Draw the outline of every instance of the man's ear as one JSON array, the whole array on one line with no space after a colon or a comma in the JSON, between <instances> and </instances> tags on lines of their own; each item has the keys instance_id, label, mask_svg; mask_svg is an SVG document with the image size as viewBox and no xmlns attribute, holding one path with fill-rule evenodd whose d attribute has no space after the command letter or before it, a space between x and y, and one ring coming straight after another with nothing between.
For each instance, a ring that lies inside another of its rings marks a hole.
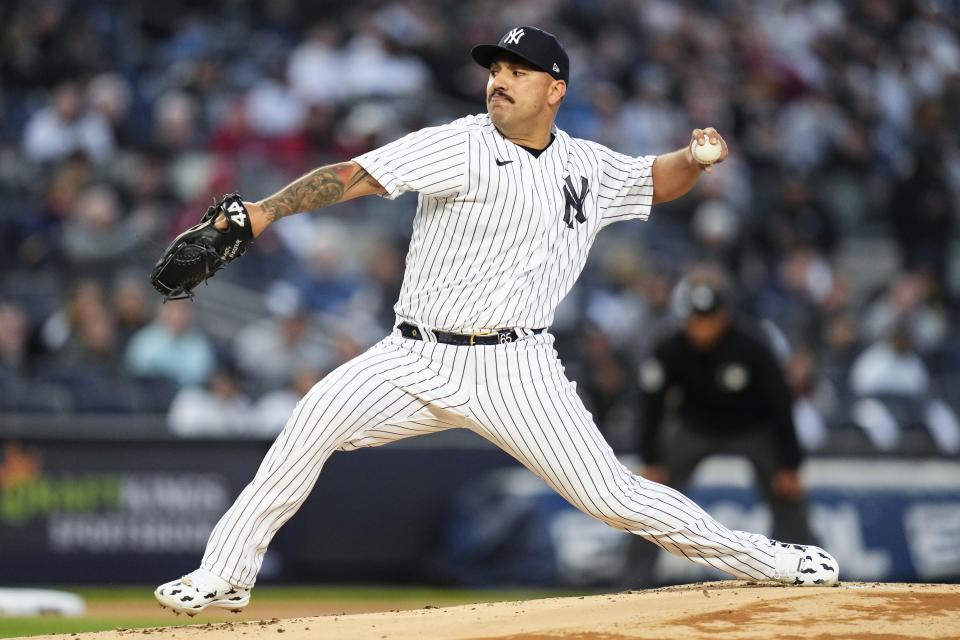
<instances>
[{"instance_id":1,"label":"man's ear","mask_svg":"<svg viewBox=\"0 0 960 640\"><path fill-rule=\"evenodd\" d=\"M562 80L555 80L552 84L548 93L548 102L551 106L556 105L562 102L565 96L567 87L566 82Z\"/></svg>"}]
</instances>

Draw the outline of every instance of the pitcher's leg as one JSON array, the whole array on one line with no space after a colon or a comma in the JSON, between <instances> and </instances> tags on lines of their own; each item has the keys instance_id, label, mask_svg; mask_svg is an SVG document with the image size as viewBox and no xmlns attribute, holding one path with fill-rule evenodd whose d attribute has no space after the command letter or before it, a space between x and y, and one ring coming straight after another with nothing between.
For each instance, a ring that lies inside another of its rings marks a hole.
<instances>
[{"instance_id":1,"label":"pitcher's leg","mask_svg":"<svg viewBox=\"0 0 960 640\"><path fill-rule=\"evenodd\" d=\"M682 424L672 423L665 426L662 432L662 443L659 448L660 463L667 472L667 485L683 493L686 489L695 470L710 453L709 448L701 445L697 439L693 439L693 446L688 446L687 431ZM649 587L656 585L655 568L658 555L658 547L650 544L639 536L633 536L629 545L622 582L624 588Z\"/></svg>"},{"instance_id":2,"label":"pitcher's leg","mask_svg":"<svg viewBox=\"0 0 960 640\"><path fill-rule=\"evenodd\" d=\"M620 463L593 423L548 345L543 348L508 348L478 359L478 377L482 382L475 407L479 432L515 457L578 508L610 525L639 535L672 553L742 578L755 579L782 578L783 570L778 565L776 543L761 535L727 529L679 492L636 476Z\"/></svg>"},{"instance_id":3,"label":"pitcher's leg","mask_svg":"<svg viewBox=\"0 0 960 640\"><path fill-rule=\"evenodd\" d=\"M423 364L421 356L384 341L336 370L319 382L299 403L283 431L267 453L254 478L220 520L210 536L201 567L237 586L248 587L253 585L269 542L282 525L297 511L312 489L324 463L331 453L345 444L362 439L368 430L396 422L392 433L378 431L377 436L379 443L415 434L420 427L411 424L407 433L403 421L424 408L422 402L407 390L436 375Z\"/></svg>"}]
</instances>

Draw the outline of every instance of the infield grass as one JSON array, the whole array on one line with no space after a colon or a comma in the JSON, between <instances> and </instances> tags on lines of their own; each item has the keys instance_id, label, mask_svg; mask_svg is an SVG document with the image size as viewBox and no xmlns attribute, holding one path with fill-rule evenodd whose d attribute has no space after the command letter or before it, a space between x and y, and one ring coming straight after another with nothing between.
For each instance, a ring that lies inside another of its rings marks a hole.
<instances>
[{"instance_id":1,"label":"infield grass","mask_svg":"<svg viewBox=\"0 0 960 640\"><path fill-rule=\"evenodd\" d=\"M370 611L403 608L441 607L475 603L583 595L586 591L552 590L450 589L418 587L342 587L334 586L274 587L257 587L250 608L238 617L221 611L205 612L192 619L185 616L176 616L160 610L152 596L153 586L145 587L107 587L61 588L84 597L88 608L87 615L73 618L50 616L24 618L0 617L0 638L26 637L34 635L67 634L107 630L194 625L231 620L236 621L276 617L291 617L307 615L332 615L358 610Z\"/></svg>"}]
</instances>

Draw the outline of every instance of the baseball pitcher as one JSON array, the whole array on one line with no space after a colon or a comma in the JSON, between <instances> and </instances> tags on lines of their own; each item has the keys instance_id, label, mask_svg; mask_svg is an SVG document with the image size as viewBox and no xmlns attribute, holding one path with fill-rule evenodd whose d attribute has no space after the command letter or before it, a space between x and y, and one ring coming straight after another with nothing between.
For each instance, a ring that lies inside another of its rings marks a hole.
<instances>
[{"instance_id":1,"label":"baseball pitcher","mask_svg":"<svg viewBox=\"0 0 960 640\"><path fill-rule=\"evenodd\" d=\"M661 156L628 157L591 141L572 138L553 124L568 89L570 68L567 54L554 36L530 25L510 29L497 44L475 46L472 59L489 70L485 114L468 116L445 125L422 129L347 162L317 168L266 199L253 203L229 196L171 244L153 272L153 283L167 297L191 296L194 287L241 253L267 226L287 216L374 194L391 199L411 190L420 193L394 331L370 349L327 375L300 401L254 477L212 531L199 570L155 589L161 605L193 615L210 606L239 610L247 604L270 539L304 502L330 454L454 428L468 428L506 451L582 511L614 527L636 534L669 552L740 578L800 585L832 585L838 583L838 562L821 548L782 543L757 534L727 529L679 492L636 475L619 462L583 406L556 355L549 330L555 308L577 280L598 231L615 222L648 218L654 204L684 196L710 166L694 159L695 145L721 145L720 162L728 155L725 143L713 128L693 130L690 146Z\"/></svg>"}]
</instances>

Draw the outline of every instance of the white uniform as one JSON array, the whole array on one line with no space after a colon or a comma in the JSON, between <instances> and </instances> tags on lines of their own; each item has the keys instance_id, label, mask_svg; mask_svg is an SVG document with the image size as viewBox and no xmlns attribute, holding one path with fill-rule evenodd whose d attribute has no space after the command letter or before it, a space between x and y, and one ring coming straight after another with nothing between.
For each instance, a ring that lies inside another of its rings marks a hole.
<instances>
[{"instance_id":1,"label":"white uniform","mask_svg":"<svg viewBox=\"0 0 960 640\"><path fill-rule=\"evenodd\" d=\"M550 333L532 331L550 326L555 308L578 278L597 232L614 221L648 217L653 197L652 156L632 158L555 129L553 142L538 158L502 137L485 114L416 132L355 159L385 188L390 199L410 190L420 194L403 287L395 309L399 320L417 325L424 340L405 338L397 331L323 379L302 399L254 477L212 532L201 567L239 587L252 587L271 537L307 498L327 457L333 452L383 444L406 437L460 427L470 429L505 450L581 510L615 527L636 533L673 553L746 579L776 578L775 544L764 536L726 529L679 492L634 475L619 462L598 431L559 363ZM458 346L437 342L432 330L483 334L501 328L515 328L521 339L491 346Z\"/></svg>"}]
</instances>

